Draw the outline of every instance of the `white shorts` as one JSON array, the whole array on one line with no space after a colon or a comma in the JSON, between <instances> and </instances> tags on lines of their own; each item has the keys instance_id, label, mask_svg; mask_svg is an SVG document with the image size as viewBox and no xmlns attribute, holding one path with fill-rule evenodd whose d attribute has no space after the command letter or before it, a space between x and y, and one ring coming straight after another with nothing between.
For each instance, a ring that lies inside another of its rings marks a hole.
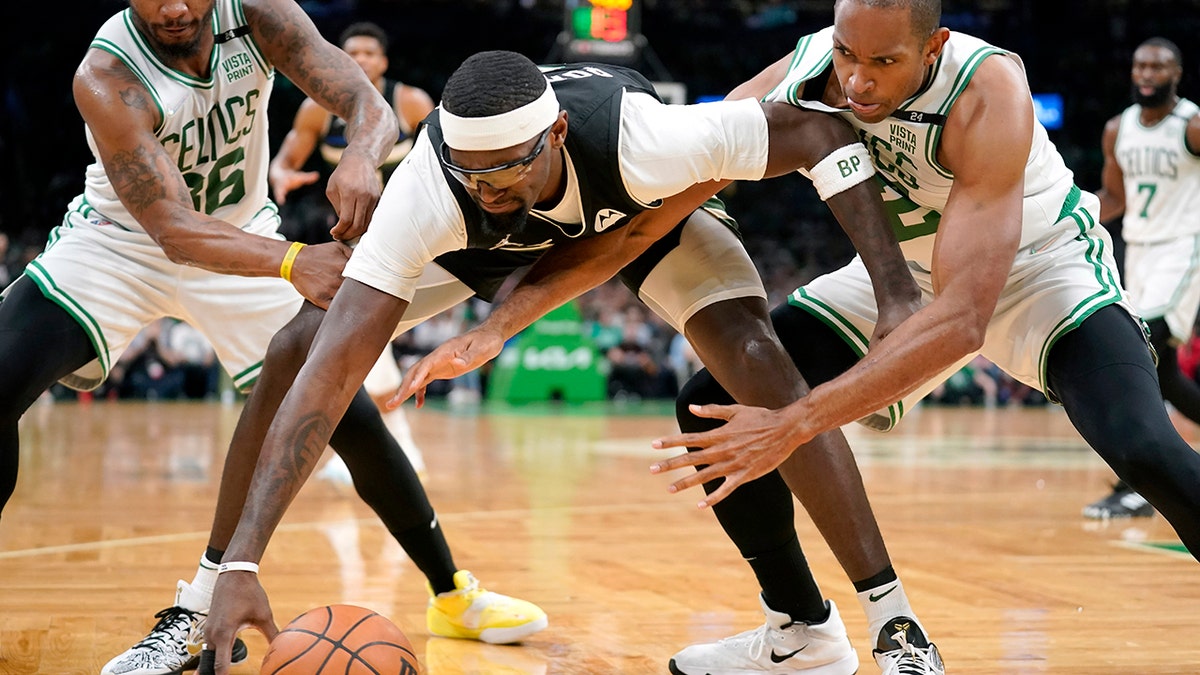
<instances>
[{"instance_id":1,"label":"white shorts","mask_svg":"<svg viewBox=\"0 0 1200 675\"><path fill-rule=\"evenodd\" d=\"M46 250L29 264L25 272L45 296L67 311L85 329L95 348L98 359L63 379L63 385L82 390L94 389L105 379L112 365L141 329L163 316L178 318L193 326L207 338L237 387L247 389L256 381L271 337L297 314L304 298L284 279L273 277L246 277L222 274L171 262L148 234L128 230L102 218L77 198L61 225L52 231ZM278 213L272 204L261 210L243 231L277 239Z\"/></svg>"},{"instance_id":2,"label":"white shorts","mask_svg":"<svg viewBox=\"0 0 1200 675\"><path fill-rule=\"evenodd\" d=\"M641 283L638 296L647 306L677 331L684 334L684 326L691 317L704 308L721 301L744 297L766 298L766 293L759 274L736 234L710 211L699 209L690 216L680 234L679 243L654 266Z\"/></svg>"},{"instance_id":3,"label":"white shorts","mask_svg":"<svg viewBox=\"0 0 1200 675\"><path fill-rule=\"evenodd\" d=\"M1147 243L1128 243L1125 252L1125 281L1133 306L1147 320L1162 318L1166 321L1173 339L1183 344L1190 338L1200 305L1200 233L1163 242Z\"/></svg>"},{"instance_id":4,"label":"white shorts","mask_svg":"<svg viewBox=\"0 0 1200 675\"><path fill-rule=\"evenodd\" d=\"M1053 397L1046 387L1046 358L1055 342L1097 310L1111 304L1119 304L1134 314L1117 276L1110 236L1104 228L1096 227L1034 255L1023 250L1016 260L985 336L982 354L1016 379ZM861 260L857 257L847 266L818 278L789 296L789 303L810 312L839 334L861 356L865 354L878 317L872 285ZM865 425L881 431L891 430L908 410L977 355L971 353L891 406L859 421ZM913 272L927 304L934 298L930 273L915 268Z\"/></svg>"}]
</instances>

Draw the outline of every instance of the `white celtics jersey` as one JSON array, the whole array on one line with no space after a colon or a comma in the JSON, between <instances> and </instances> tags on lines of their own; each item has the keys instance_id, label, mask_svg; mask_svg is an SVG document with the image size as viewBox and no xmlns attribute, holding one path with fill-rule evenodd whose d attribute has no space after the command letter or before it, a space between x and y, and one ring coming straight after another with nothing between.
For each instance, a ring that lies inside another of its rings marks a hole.
<instances>
[{"instance_id":1,"label":"white celtics jersey","mask_svg":"<svg viewBox=\"0 0 1200 675\"><path fill-rule=\"evenodd\" d=\"M886 121L868 124L857 119L849 109L834 108L805 98L805 82L820 77L813 90L820 93L831 73L833 28L800 38L784 81L764 98L769 101L787 102L802 107L838 113L854 127L872 155L895 232L906 257L929 271L932 257L933 241L953 183L953 174L938 162L937 155L946 117L985 57L1008 53L968 35L952 31L933 69L932 77ZM1075 235L1084 224L1064 219L1079 203L1080 191L1073 185L1073 176L1040 124L1035 122L1034 138L1025 173L1022 245L1040 251L1068 238L1060 235L1072 229Z\"/></svg>"},{"instance_id":2,"label":"white celtics jersey","mask_svg":"<svg viewBox=\"0 0 1200 675\"><path fill-rule=\"evenodd\" d=\"M115 15L104 24L89 47L111 53L130 69L147 88L163 120L155 133L184 176L191 191L194 208L242 228L268 201L267 169L269 160L267 105L274 78L274 69L268 64L248 31L241 0L217 0L214 6L213 30L216 38L207 79L199 79L169 68L152 52L144 36L135 29L129 8ZM88 143L97 159L87 169L83 204L128 230L144 230L121 204L103 168L91 131L87 130Z\"/></svg>"},{"instance_id":3,"label":"white celtics jersey","mask_svg":"<svg viewBox=\"0 0 1200 675\"><path fill-rule=\"evenodd\" d=\"M1200 158L1186 146L1185 133L1189 120L1200 113L1200 106L1186 99L1181 99L1169 115L1152 127L1145 127L1140 120L1141 107L1135 104L1122 112L1115 147L1116 160L1123 173L1126 206L1123 221L1122 235L1126 241L1136 243L1155 243L1200 233Z\"/></svg>"}]
</instances>

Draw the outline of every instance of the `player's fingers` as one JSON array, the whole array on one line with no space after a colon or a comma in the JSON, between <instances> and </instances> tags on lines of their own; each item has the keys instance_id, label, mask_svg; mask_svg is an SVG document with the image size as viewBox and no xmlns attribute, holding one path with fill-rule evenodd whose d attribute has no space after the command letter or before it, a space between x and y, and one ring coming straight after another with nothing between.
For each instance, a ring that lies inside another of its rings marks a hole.
<instances>
[{"instance_id":1,"label":"player's fingers","mask_svg":"<svg viewBox=\"0 0 1200 675\"><path fill-rule=\"evenodd\" d=\"M718 503L730 495L742 483L739 479L732 477L726 477L725 481L718 489L707 495L697 505L699 509L708 508Z\"/></svg>"},{"instance_id":2,"label":"player's fingers","mask_svg":"<svg viewBox=\"0 0 1200 675\"><path fill-rule=\"evenodd\" d=\"M391 398L389 398L385 404L386 411L391 411L401 406L410 396L404 396L401 391L398 390Z\"/></svg>"},{"instance_id":3,"label":"player's fingers","mask_svg":"<svg viewBox=\"0 0 1200 675\"><path fill-rule=\"evenodd\" d=\"M727 421L731 418L736 410L736 406L722 405L712 404L704 405L690 404L689 411L700 417L716 419L723 419Z\"/></svg>"},{"instance_id":4,"label":"player's fingers","mask_svg":"<svg viewBox=\"0 0 1200 675\"><path fill-rule=\"evenodd\" d=\"M689 466L694 466L705 463L701 456L703 452L687 452L653 463L650 468L651 474L663 473L672 470ZM664 446L667 447L675 447L673 446Z\"/></svg>"},{"instance_id":5,"label":"player's fingers","mask_svg":"<svg viewBox=\"0 0 1200 675\"><path fill-rule=\"evenodd\" d=\"M256 627L266 636L268 643L273 641L280 631L274 621L272 616L268 616L268 618L264 620Z\"/></svg>"},{"instance_id":6,"label":"player's fingers","mask_svg":"<svg viewBox=\"0 0 1200 675\"><path fill-rule=\"evenodd\" d=\"M708 441L708 434L712 432L696 433L697 434L687 433L662 437L653 441L650 446L655 449L662 449L674 447L707 447L710 443L716 441Z\"/></svg>"},{"instance_id":7,"label":"player's fingers","mask_svg":"<svg viewBox=\"0 0 1200 675\"><path fill-rule=\"evenodd\" d=\"M706 483L720 477L720 474L709 466L695 472L690 473L677 480L668 487L668 492L675 493L695 487L701 486Z\"/></svg>"},{"instance_id":8,"label":"player's fingers","mask_svg":"<svg viewBox=\"0 0 1200 675\"><path fill-rule=\"evenodd\" d=\"M330 230L330 236L339 241L345 238L345 235L350 231L351 225L350 219L344 216L339 215L339 219Z\"/></svg>"}]
</instances>

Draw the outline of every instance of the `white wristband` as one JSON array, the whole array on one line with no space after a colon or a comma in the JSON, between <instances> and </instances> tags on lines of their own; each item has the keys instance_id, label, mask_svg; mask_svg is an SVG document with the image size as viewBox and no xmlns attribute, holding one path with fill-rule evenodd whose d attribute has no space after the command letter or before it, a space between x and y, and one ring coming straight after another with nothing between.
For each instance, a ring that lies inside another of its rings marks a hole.
<instances>
[{"instance_id":1,"label":"white wristband","mask_svg":"<svg viewBox=\"0 0 1200 675\"><path fill-rule=\"evenodd\" d=\"M800 173L810 178L822 202L868 179L876 173L865 146L860 143L853 143L833 151L808 171L801 169Z\"/></svg>"},{"instance_id":2,"label":"white wristband","mask_svg":"<svg viewBox=\"0 0 1200 675\"><path fill-rule=\"evenodd\" d=\"M258 563L239 561L222 563L218 566L218 574L234 571L240 571L249 572L255 574L259 573L259 567Z\"/></svg>"}]
</instances>

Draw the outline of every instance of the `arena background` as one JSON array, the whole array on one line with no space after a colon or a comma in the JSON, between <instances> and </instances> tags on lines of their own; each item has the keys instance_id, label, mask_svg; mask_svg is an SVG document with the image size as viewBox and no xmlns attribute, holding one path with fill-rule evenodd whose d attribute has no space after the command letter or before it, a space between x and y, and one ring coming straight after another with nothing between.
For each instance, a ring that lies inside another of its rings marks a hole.
<instances>
[{"instance_id":1,"label":"arena background","mask_svg":"<svg viewBox=\"0 0 1200 675\"><path fill-rule=\"evenodd\" d=\"M1033 92L1062 95L1064 127L1050 132L1084 189L1097 187L1101 162L1099 140L1104 121L1129 103L1129 60L1135 44L1155 34L1171 38L1184 49L1185 71L1181 94L1196 92L1199 62L1190 45L1200 29L1197 0L1086 0L1066 3L1035 0L979 0L944 3L944 24L979 36L1023 56ZM66 3L7 3L0 16L21 5L25 21L9 14L16 44L2 64L3 110L0 114L0 232L10 235L10 264L19 265L21 254L36 252L82 185L83 168L90 160L80 119L71 98L71 75L102 20L127 5L121 0L76 0ZM468 54L485 49L512 49L541 62L554 55L556 37L563 28L563 2L536 0L305 0L301 3L330 40L356 19L382 24L392 38L390 75L426 89L437 100L446 77ZM641 29L651 50L639 66L654 79L669 79L685 84L688 101L723 94L790 50L798 37L832 22L830 0L757 1L649 0L641 6ZM742 184L724 195L753 241L753 252L787 251L801 281L840 263L851 249L803 180L786 178L759 184ZM272 134L278 143L301 96L281 78L272 103Z\"/></svg>"}]
</instances>

